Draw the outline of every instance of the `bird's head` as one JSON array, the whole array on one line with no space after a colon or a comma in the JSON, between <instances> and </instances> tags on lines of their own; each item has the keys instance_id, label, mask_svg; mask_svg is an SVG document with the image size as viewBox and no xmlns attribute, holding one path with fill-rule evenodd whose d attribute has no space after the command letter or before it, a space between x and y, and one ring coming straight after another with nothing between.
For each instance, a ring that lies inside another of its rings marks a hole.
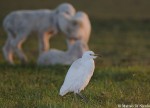
<instances>
[{"instance_id":1,"label":"bird's head","mask_svg":"<svg viewBox=\"0 0 150 108\"><path fill-rule=\"evenodd\" d=\"M84 53L82 57L84 58L95 59L98 57L102 57L98 54L96 54L92 51L87 51L85 52Z\"/></svg>"}]
</instances>

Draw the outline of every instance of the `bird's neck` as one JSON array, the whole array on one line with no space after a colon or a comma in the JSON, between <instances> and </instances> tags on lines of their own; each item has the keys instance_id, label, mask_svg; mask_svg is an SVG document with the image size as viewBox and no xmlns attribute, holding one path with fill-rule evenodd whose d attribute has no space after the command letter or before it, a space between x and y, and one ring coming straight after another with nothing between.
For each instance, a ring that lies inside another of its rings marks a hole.
<instances>
[{"instance_id":1,"label":"bird's neck","mask_svg":"<svg viewBox=\"0 0 150 108\"><path fill-rule=\"evenodd\" d=\"M82 57L82 60L87 61L94 61L93 58L86 57Z\"/></svg>"},{"instance_id":2,"label":"bird's neck","mask_svg":"<svg viewBox=\"0 0 150 108\"><path fill-rule=\"evenodd\" d=\"M82 62L84 65L85 66L88 68L93 67L95 67L95 64L93 59L91 58L86 59L88 58L82 58Z\"/></svg>"}]
</instances>

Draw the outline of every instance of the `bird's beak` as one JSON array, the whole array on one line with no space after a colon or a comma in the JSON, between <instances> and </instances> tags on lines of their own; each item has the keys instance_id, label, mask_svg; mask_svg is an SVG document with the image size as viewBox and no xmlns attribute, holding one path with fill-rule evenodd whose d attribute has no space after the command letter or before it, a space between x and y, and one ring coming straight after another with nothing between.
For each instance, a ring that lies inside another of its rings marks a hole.
<instances>
[{"instance_id":1,"label":"bird's beak","mask_svg":"<svg viewBox=\"0 0 150 108\"><path fill-rule=\"evenodd\" d=\"M99 57L103 57L99 54L93 54L93 56Z\"/></svg>"},{"instance_id":2,"label":"bird's beak","mask_svg":"<svg viewBox=\"0 0 150 108\"><path fill-rule=\"evenodd\" d=\"M93 54L95 60L97 57L99 58L103 57L99 54Z\"/></svg>"}]
</instances>

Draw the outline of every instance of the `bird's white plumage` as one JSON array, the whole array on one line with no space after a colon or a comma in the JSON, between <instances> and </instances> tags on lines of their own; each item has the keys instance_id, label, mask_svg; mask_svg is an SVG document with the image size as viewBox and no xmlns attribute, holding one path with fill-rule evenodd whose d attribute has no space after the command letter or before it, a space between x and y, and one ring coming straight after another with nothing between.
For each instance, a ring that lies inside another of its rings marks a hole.
<instances>
[{"instance_id":1,"label":"bird's white plumage","mask_svg":"<svg viewBox=\"0 0 150 108\"><path fill-rule=\"evenodd\" d=\"M69 69L64 81L64 82L60 90L60 95L62 96L69 92L79 93L82 89L83 91L85 87L86 87L90 80L93 74L95 67L94 60L92 60L96 57L95 56L91 56L91 54L95 54L91 51L88 51L84 53L82 57L82 58L79 59L74 62L73 63Z\"/></svg>"}]
</instances>

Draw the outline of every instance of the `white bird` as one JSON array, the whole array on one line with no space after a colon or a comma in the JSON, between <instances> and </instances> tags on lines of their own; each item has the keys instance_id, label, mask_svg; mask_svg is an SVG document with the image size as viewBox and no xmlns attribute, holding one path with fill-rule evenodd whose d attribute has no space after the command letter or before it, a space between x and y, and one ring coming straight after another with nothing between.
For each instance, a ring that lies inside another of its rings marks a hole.
<instances>
[{"instance_id":1,"label":"white bird","mask_svg":"<svg viewBox=\"0 0 150 108\"><path fill-rule=\"evenodd\" d=\"M93 74L95 68L95 64L93 59L97 58L98 54L96 54L92 51L86 51L82 56L82 58L80 58L73 62L73 63L69 69L64 81L64 82L60 90L60 91L59 95L63 96L69 92L73 92L78 95L86 101L86 100L80 92L82 91L80 90L84 90L84 89L88 84Z\"/></svg>"}]
</instances>

